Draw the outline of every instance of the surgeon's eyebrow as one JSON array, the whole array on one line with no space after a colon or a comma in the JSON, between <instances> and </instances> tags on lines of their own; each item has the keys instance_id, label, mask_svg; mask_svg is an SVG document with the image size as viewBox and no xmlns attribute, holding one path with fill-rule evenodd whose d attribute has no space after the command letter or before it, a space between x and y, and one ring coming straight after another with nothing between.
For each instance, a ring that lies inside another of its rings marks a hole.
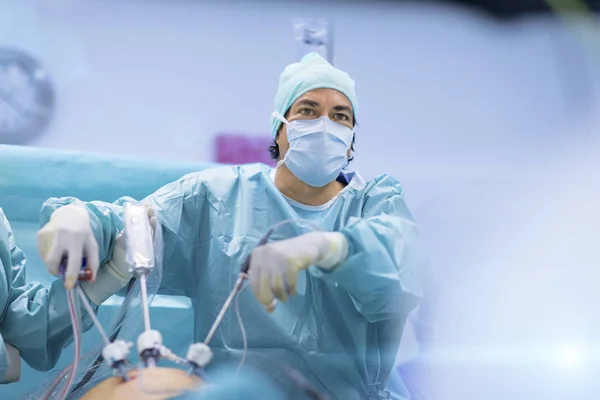
<instances>
[{"instance_id":1,"label":"surgeon's eyebrow","mask_svg":"<svg viewBox=\"0 0 600 400\"><path fill-rule=\"evenodd\" d=\"M341 105L337 105L339 106L335 106L334 109L336 111L345 111L352 115L353 113L352 108L347 106Z\"/></svg>"},{"instance_id":2,"label":"surgeon's eyebrow","mask_svg":"<svg viewBox=\"0 0 600 400\"><path fill-rule=\"evenodd\" d=\"M299 102L295 105L298 106L304 105L314 108L320 107L318 102L306 99L305 99L298 101Z\"/></svg>"}]
</instances>

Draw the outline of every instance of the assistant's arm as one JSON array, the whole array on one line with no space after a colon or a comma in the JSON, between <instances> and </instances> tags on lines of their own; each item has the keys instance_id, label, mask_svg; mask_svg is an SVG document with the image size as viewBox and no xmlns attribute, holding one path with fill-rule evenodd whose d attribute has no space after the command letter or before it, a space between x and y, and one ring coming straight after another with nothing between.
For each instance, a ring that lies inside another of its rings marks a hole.
<instances>
[{"instance_id":1,"label":"assistant's arm","mask_svg":"<svg viewBox=\"0 0 600 400\"><path fill-rule=\"evenodd\" d=\"M314 274L336 282L349 293L356 308L370 323L392 318L404 318L417 306L421 291L417 272L421 256L417 244L418 233L416 224L404 201L400 184L394 179L386 175L369 192L364 205L362 218L351 218L349 224L340 231L348 241L348 255L345 261L329 272L322 269L310 270Z\"/></svg>"},{"instance_id":2,"label":"assistant's arm","mask_svg":"<svg viewBox=\"0 0 600 400\"><path fill-rule=\"evenodd\" d=\"M208 221L202 221L205 210L207 187L196 174L190 174L161 188L141 202L152 207L162 226L164 248L162 281L159 293L192 297L197 283L198 268L194 268L194 253L197 249L198 233L202 224L208 224ZM123 205L128 201L135 201L131 198L125 196L114 203L107 203L98 201L84 202L72 197L52 198L44 203L41 212L41 226L45 225L54 211L66 205L73 204L83 205L88 211L92 230L98 245L100 265L110 261L117 236L123 229ZM120 288L115 288L113 293L106 293L99 299L93 299L96 303L104 301ZM101 274L102 265L98 273Z\"/></svg>"}]
</instances>

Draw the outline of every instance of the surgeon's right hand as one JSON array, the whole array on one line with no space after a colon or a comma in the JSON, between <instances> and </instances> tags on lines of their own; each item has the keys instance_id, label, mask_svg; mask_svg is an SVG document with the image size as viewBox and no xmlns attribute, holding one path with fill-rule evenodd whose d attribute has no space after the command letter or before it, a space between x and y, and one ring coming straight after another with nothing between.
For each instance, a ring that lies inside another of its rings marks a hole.
<instances>
[{"instance_id":1,"label":"surgeon's right hand","mask_svg":"<svg viewBox=\"0 0 600 400\"><path fill-rule=\"evenodd\" d=\"M81 205L71 204L62 207L53 212L48 223L38 232L37 238L38 252L51 273L57 276L59 275L59 267L63 258L67 256L67 263L65 273L65 286L68 290L73 287L77 280L78 274L82 265L83 257L85 257L87 266L92 272L92 282L96 279L99 263L98 245L93 234L87 209Z\"/></svg>"}]
</instances>

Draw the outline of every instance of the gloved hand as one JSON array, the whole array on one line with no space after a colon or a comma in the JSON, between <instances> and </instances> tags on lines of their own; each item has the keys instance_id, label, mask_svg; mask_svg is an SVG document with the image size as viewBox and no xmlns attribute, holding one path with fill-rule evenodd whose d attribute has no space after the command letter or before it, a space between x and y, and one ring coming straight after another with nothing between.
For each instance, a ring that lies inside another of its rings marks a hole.
<instances>
[{"instance_id":1,"label":"gloved hand","mask_svg":"<svg viewBox=\"0 0 600 400\"><path fill-rule=\"evenodd\" d=\"M346 237L338 232L313 232L290 239L283 240L257 247L252 253L250 258L249 279L256 297L269 312L273 311L276 298L282 301L287 301L287 295L292 295L296 293L297 275L299 271L306 269L312 265L331 270L341 263L347 258L348 250L348 243Z\"/></svg>"},{"instance_id":2,"label":"gloved hand","mask_svg":"<svg viewBox=\"0 0 600 400\"><path fill-rule=\"evenodd\" d=\"M127 253L125 236L122 231L115 240L113 252L110 260L99 269L95 283L83 282L80 284L82 288L91 301L97 305L101 304L118 291L129 283L132 277L132 273L129 265L126 260ZM153 209L147 205L146 210L148 219L153 233L156 228L156 218Z\"/></svg>"},{"instance_id":3,"label":"gloved hand","mask_svg":"<svg viewBox=\"0 0 600 400\"><path fill-rule=\"evenodd\" d=\"M72 204L60 208L53 212L49 221L38 233L37 238L38 252L51 273L58 276L61 262L64 256L68 258L65 274L65 284L66 288L73 288L82 264L82 258L86 256L87 266L92 272L92 282L96 279L99 263L98 246L91 229L89 216L87 210L82 205Z\"/></svg>"}]
</instances>

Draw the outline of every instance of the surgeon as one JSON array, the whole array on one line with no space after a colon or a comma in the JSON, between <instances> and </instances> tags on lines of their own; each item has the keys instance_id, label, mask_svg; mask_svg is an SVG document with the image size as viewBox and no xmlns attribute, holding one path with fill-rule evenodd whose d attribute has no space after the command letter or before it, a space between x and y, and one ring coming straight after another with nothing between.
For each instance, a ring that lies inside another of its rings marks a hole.
<instances>
[{"instance_id":1,"label":"surgeon","mask_svg":"<svg viewBox=\"0 0 600 400\"><path fill-rule=\"evenodd\" d=\"M270 150L278 162L275 170L262 164L220 167L186 175L144 199L152 222L158 215L164 238L164 271L160 293L188 296L194 306L195 340L203 340L232 287L244 261L251 255L249 278L253 293L244 290L239 297L239 313L244 325L243 332L233 314L227 314L210 344L214 354L212 365L244 359L248 366L269 371L270 378L292 398L297 394L279 365L293 367L325 395L335 399L384 399L390 395L383 389L394 362L407 316L417 305L420 294L417 266L417 227L406 205L400 183L386 174L365 183L358 173L345 170L351 157L358 111L354 80L313 52L285 69L281 75L271 122L274 143ZM94 269L94 283L83 283L88 296L98 305L126 284L130 278L122 252L113 252L115 240L123 228L123 198L114 203L84 202L74 198L51 198L42 206L42 228L38 235L38 248L50 271L56 274L63 255L68 257L66 286L73 284L83 256ZM257 247L261 238L275 226L271 242ZM249 344L244 355L244 336Z\"/></svg>"},{"instance_id":2,"label":"surgeon","mask_svg":"<svg viewBox=\"0 0 600 400\"><path fill-rule=\"evenodd\" d=\"M57 280L47 289L40 284L32 282L26 284L26 259L22 251L17 247L11 227L1 208L0 210L0 308L1 312L0 317L0 383L16 383L21 377L21 357L33 368L39 370L48 370L54 366L59 359L62 348L70 343L72 330L64 285ZM84 316L84 326L88 328L92 325L89 317Z\"/></svg>"}]
</instances>

